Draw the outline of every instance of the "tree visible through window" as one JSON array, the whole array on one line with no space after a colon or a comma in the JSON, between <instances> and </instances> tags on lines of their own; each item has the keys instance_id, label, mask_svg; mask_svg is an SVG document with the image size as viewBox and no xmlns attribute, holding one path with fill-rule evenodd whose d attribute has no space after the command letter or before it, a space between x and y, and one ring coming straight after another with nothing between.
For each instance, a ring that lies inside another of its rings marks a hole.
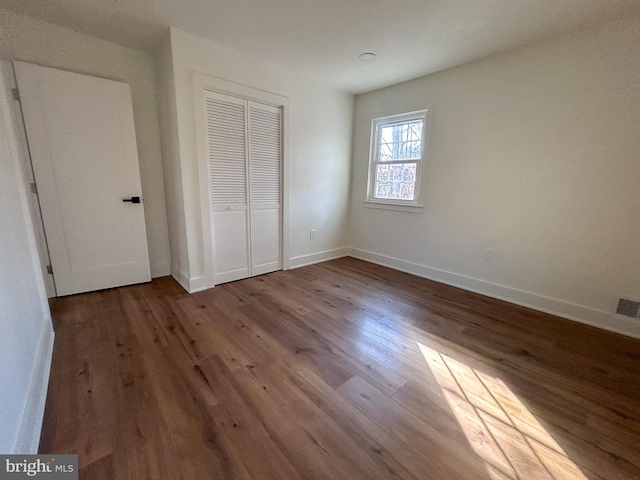
<instances>
[{"instance_id":1,"label":"tree visible through window","mask_svg":"<svg viewBox=\"0 0 640 480\"><path fill-rule=\"evenodd\" d=\"M427 110L377 119L373 121L372 136L372 155L370 161L370 174L371 184L369 188L369 200L405 203L416 203L418 192L418 182L420 167L424 150L425 127Z\"/></svg>"}]
</instances>

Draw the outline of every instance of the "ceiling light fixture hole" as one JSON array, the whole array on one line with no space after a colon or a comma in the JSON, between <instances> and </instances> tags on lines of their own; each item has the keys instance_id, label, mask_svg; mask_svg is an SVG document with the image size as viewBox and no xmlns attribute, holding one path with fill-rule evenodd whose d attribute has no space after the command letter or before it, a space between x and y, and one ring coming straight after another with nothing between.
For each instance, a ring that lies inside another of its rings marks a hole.
<instances>
[{"instance_id":1,"label":"ceiling light fixture hole","mask_svg":"<svg viewBox=\"0 0 640 480\"><path fill-rule=\"evenodd\" d=\"M370 52L367 52L360 54L359 57L358 57L360 61L366 61L364 62L372 61L376 59L376 54Z\"/></svg>"}]
</instances>

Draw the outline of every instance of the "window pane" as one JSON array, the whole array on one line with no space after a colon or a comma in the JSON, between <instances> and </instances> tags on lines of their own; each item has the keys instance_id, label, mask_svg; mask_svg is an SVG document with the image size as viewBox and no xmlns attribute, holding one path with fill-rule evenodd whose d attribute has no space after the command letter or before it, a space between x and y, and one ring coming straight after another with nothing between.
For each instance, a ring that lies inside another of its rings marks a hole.
<instances>
[{"instance_id":1,"label":"window pane","mask_svg":"<svg viewBox=\"0 0 640 480\"><path fill-rule=\"evenodd\" d=\"M410 164L389 164L377 165L374 198L387 199L410 200L414 200L417 165L415 162Z\"/></svg>"},{"instance_id":2,"label":"window pane","mask_svg":"<svg viewBox=\"0 0 640 480\"><path fill-rule=\"evenodd\" d=\"M421 156L422 142L423 120L415 120L410 122L386 125L380 126L379 130L378 161L418 160Z\"/></svg>"}]
</instances>

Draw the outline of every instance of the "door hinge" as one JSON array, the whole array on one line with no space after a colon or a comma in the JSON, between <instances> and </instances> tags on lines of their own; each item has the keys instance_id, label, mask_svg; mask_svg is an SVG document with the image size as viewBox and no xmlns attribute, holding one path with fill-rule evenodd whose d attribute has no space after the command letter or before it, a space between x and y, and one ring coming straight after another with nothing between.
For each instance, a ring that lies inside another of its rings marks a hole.
<instances>
[{"instance_id":1,"label":"door hinge","mask_svg":"<svg viewBox=\"0 0 640 480\"><path fill-rule=\"evenodd\" d=\"M53 270L51 265L47 265L46 268L48 274L53 275Z\"/></svg>"},{"instance_id":2,"label":"door hinge","mask_svg":"<svg viewBox=\"0 0 640 480\"><path fill-rule=\"evenodd\" d=\"M36 183L30 183L30 188L32 193L37 194L37 187Z\"/></svg>"},{"instance_id":3,"label":"door hinge","mask_svg":"<svg viewBox=\"0 0 640 480\"><path fill-rule=\"evenodd\" d=\"M13 88L12 91L13 96L14 100L19 101L20 101L20 97L19 90L17 88Z\"/></svg>"}]
</instances>

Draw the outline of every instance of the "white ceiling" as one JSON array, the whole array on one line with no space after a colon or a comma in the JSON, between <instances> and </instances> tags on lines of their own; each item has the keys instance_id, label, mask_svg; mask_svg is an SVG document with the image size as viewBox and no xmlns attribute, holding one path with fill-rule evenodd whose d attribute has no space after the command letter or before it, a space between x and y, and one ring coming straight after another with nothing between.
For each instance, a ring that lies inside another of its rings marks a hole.
<instances>
[{"instance_id":1,"label":"white ceiling","mask_svg":"<svg viewBox=\"0 0 640 480\"><path fill-rule=\"evenodd\" d=\"M624 15L637 14L640 0L0 0L0 6L134 48L151 51L170 25L238 50L313 76L320 81L353 93L360 93L431 73L485 56L505 51ZM362 52L376 52L377 61L361 62L356 58Z\"/></svg>"}]
</instances>

